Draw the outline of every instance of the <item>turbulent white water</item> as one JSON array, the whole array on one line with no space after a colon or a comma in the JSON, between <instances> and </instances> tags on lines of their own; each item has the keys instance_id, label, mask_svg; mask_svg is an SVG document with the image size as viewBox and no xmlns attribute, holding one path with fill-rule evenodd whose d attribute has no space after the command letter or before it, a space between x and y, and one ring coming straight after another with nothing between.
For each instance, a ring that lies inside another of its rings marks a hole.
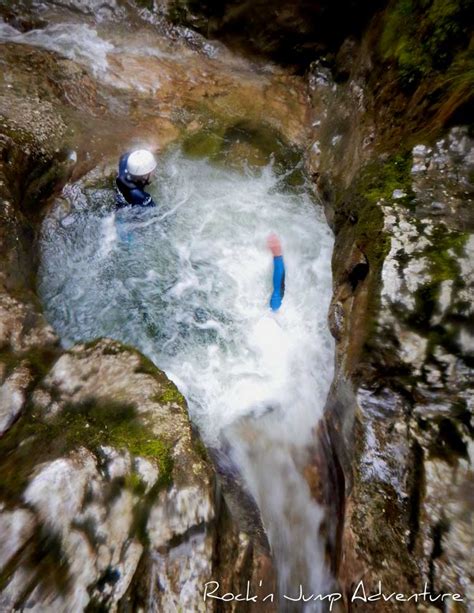
<instances>
[{"instance_id":1,"label":"turbulent white water","mask_svg":"<svg viewBox=\"0 0 474 613\"><path fill-rule=\"evenodd\" d=\"M121 75L110 69L109 58L126 54L130 57L137 56L143 58L152 57L171 60L175 63L189 62L189 53L185 46L181 45L179 52L172 51L172 42L164 37L158 38L152 26L163 29L163 21L158 16L151 20L151 24L141 23L138 29L130 20L127 28L120 27L115 20L111 24L109 20L100 18L101 12L87 6L90 0L73 7L78 11L88 13L89 9L94 15L93 22L83 23L83 16L79 16L73 11L69 11L62 15L47 14L53 21L45 26L36 28L23 32L0 18L0 43L13 43L32 46L47 50L74 61L91 70L94 75L106 81L112 80L115 86L119 85L118 79ZM190 39L207 57L217 57L219 47L217 43L211 43L194 32L180 26L179 32L183 40ZM117 7L112 1L108 7L104 4L100 7L108 18L113 14L124 21L129 18L122 7ZM139 91L143 89L139 79L132 83L135 90Z\"/></svg>"},{"instance_id":2,"label":"turbulent white water","mask_svg":"<svg viewBox=\"0 0 474 613\"><path fill-rule=\"evenodd\" d=\"M333 344L326 321L331 291L330 259L333 239L320 211L305 192L291 193L283 188L271 167L246 175L201 161L186 159L176 152L163 163L153 191L158 209L112 211L111 195L99 191L88 200L77 190L73 191L74 209L65 216L59 207L43 224L40 288L48 316L66 345L107 335L138 347L172 378L187 398L192 418L209 445L218 446L223 437L230 443L230 450L259 506L279 568L281 586L296 592L300 583L315 591L324 589L323 555L317 542L322 512L311 498L306 482L301 475L305 446L311 441L311 431L321 414L333 372ZM286 266L286 293L281 310L273 315L268 306L271 291L272 257L265 244L270 231L281 236Z\"/></svg>"},{"instance_id":3,"label":"turbulent white water","mask_svg":"<svg viewBox=\"0 0 474 613\"><path fill-rule=\"evenodd\" d=\"M99 38L95 29L85 24L65 23L51 24L41 29L34 29L24 33L19 31L7 23L0 21L0 43L19 43L54 51L68 58L79 62L91 67L95 73L103 72L108 68L107 54L113 49L113 45Z\"/></svg>"}]
</instances>

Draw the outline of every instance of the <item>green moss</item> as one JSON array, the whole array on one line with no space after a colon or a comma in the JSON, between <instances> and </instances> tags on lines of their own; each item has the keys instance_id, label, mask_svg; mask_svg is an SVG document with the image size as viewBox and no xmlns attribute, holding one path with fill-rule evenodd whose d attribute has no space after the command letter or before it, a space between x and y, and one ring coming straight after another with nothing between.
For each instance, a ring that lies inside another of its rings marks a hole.
<instances>
[{"instance_id":1,"label":"green moss","mask_svg":"<svg viewBox=\"0 0 474 613\"><path fill-rule=\"evenodd\" d=\"M282 175L286 186L295 187L303 185L305 181L302 165L302 158L301 153L297 148L289 146L277 130L268 125L247 120L243 120L231 123L228 118L210 114L207 110L207 118L204 118L205 128L184 137L182 148L186 155L197 158L207 158L215 163L243 170L246 166L257 167L268 164L272 162L277 173Z\"/></svg>"},{"instance_id":2,"label":"green moss","mask_svg":"<svg viewBox=\"0 0 474 613\"><path fill-rule=\"evenodd\" d=\"M198 433L194 433L193 442L193 446L195 450L199 456L203 461L208 462L210 461L209 455L206 447L203 442Z\"/></svg>"},{"instance_id":3,"label":"green moss","mask_svg":"<svg viewBox=\"0 0 474 613\"><path fill-rule=\"evenodd\" d=\"M58 353L55 349L32 349L25 352L17 353L7 350L0 351L0 362L6 365L6 377L22 362L26 362L31 368L34 381L41 379L47 374L53 362L57 357Z\"/></svg>"},{"instance_id":4,"label":"green moss","mask_svg":"<svg viewBox=\"0 0 474 613\"><path fill-rule=\"evenodd\" d=\"M136 373L141 373L150 375L156 378L156 377L160 375L161 373L155 364L148 358L139 352L135 349L130 347L124 346L124 351L131 351L140 357L140 364L135 370Z\"/></svg>"},{"instance_id":5,"label":"green moss","mask_svg":"<svg viewBox=\"0 0 474 613\"><path fill-rule=\"evenodd\" d=\"M412 190L410 174L411 154L407 152L390 157L385 160L379 160L369 163L363 168L351 189L353 209L352 214L356 223L354 228L355 242L367 258L371 269L379 277L383 263L390 249L390 239L383 230L384 216L380 206L380 201L391 202L394 189L402 189L408 196L396 201L397 205L411 206L414 194Z\"/></svg>"},{"instance_id":6,"label":"green moss","mask_svg":"<svg viewBox=\"0 0 474 613\"><path fill-rule=\"evenodd\" d=\"M370 267L379 274L384 260L390 249L390 240L383 230L383 216L381 211L374 209L371 205L367 205L359 210L356 232L356 242L361 251L366 255Z\"/></svg>"},{"instance_id":7,"label":"green moss","mask_svg":"<svg viewBox=\"0 0 474 613\"><path fill-rule=\"evenodd\" d=\"M135 0L135 2L139 7L147 9L153 12L154 4L153 0Z\"/></svg>"},{"instance_id":8,"label":"green moss","mask_svg":"<svg viewBox=\"0 0 474 613\"><path fill-rule=\"evenodd\" d=\"M85 349L93 349L97 347L103 340L103 337L98 337L98 338L85 342L84 345ZM109 349L109 354L113 353ZM103 353L107 354L105 351Z\"/></svg>"},{"instance_id":9,"label":"green moss","mask_svg":"<svg viewBox=\"0 0 474 613\"><path fill-rule=\"evenodd\" d=\"M164 404L169 403L176 403L181 406L185 406L185 400L183 396L172 382L170 382L164 392L157 397L157 401Z\"/></svg>"},{"instance_id":10,"label":"green moss","mask_svg":"<svg viewBox=\"0 0 474 613\"><path fill-rule=\"evenodd\" d=\"M159 495L160 491L171 483L170 479L166 476L160 474L159 478L157 482L146 496L143 496L133 510L133 518L130 533L130 538L137 538L145 546L149 545L149 537L147 527L150 512Z\"/></svg>"},{"instance_id":11,"label":"green moss","mask_svg":"<svg viewBox=\"0 0 474 613\"><path fill-rule=\"evenodd\" d=\"M411 152L407 151L390 157L385 160L379 160L369 163L363 168L357 181L357 191L365 197L370 203L375 204L382 199L389 201L392 197L393 191L397 189L403 190L408 196L397 200L397 204L410 204L413 199L414 195L411 184L411 177L410 173L412 160Z\"/></svg>"},{"instance_id":12,"label":"green moss","mask_svg":"<svg viewBox=\"0 0 474 613\"><path fill-rule=\"evenodd\" d=\"M13 500L18 499L26 485L33 471L38 464L66 455L75 448L83 446L95 452L99 445L108 445L120 449L127 449L132 455L153 458L158 464L162 483L171 482L172 460L168 443L151 436L148 427L138 420L135 409L132 405L121 403L90 400L79 404L70 404L53 419L47 422L43 421L40 414L32 408L9 431L0 441L0 494L4 499Z\"/></svg>"},{"instance_id":13,"label":"green moss","mask_svg":"<svg viewBox=\"0 0 474 613\"><path fill-rule=\"evenodd\" d=\"M430 261L430 273L433 281L439 283L446 280L452 280L457 279L460 273L458 258L463 255L464 246L469 238L469 234L457 231L449 231L444 225L440 224L434 227L429 246L425 249L424 254Z\"/></svg>"},{"instance_id":14,"label":"green moss","mask_svg":"<svg viewBox=\"0 0 474 613\"><path fill-rule=\"evenodd\" d=\"M149 539L147 525L151 509L158 498L159 494L164 488L169 487L172 483L172 476L173 462L170 454L167 454L165 463L161 462L158 480L146 495L142 495L145 491L143 483L138 484L136 478L132 476L127 486L140 495L140 499L133 509L133 519L130 531L130 537L139 539L141 543L146 547L149 543Z\"/></svg>"},{"instance_id":15,"label":"green moss","mask_svg":"<svg viewBox=\"0 0 474 613\"><path fill-rule=\"evenodd\" d=\"M408 195L404 198L397 201L397 205L411 206L413 198L410 175L411 154L407 152L389 158L385 160L377 160L366 165L360 172L358 176L345 195L343 204L338 206L338 218L335 223L343 223L347 233L351 235L360 249L367 256L371 270L379 270L390 248L390 240L383 230L384 217L380 205L380 201L390 202L394 189L401 189ZM352 226L346 222L348 218L352 222Z\"/></svg>"},{"instance_id":16,"label":"green moss","mask_svg":"<svg viewBox=\"0 0 474 613\"><path fill-rule=\"evenodd\" d=\"M206 158L215 159L219 154L223 145L223 136L224 130L206 128L192 134L185 138L182 145L183 152L190 157L199 158Z\"/></svg>"},{"instance_id":17,"label":"green moss","mask_svg":"<svg viewBox=\"0 0 474 613\"><path fill-rule=\"evenodd\" d=\"M416 86L421 79L439 72L446 72L456 63L469 45L473 10L471 0L393 0L385 13L383 30L380 42L380 49L384 58L394 60L397 64L402 85L407 86Z\"/></svg>"},{"instance_id":18,"label":"green moss","mask_svg":"<svg viewBox=\"0 0 474 613\"><path fill-rule=\"evenodd\" d=\"M142 480L140 476L137 473L133 472L125 476L124 483L124 487L125 487L137 495L141 496L145 493L146 487L145 483Z\"/></svg>"},{"instance_id":19,"label":"green moss","mask_svg":"<svg viewBox=\"0 0 474 613\"><path fill-rule=\"evenodd\" d=\"M424 249L423 255L429 262L429 280L418 288L415 292L415 308L413 312L408 313L408 317L402 313L399 314L414 328L429 334L429 351L433 350L437 345L441 344L447 348L453 349L457 352L457 346L453 346L453 341L456 334L456 330L451 331L442 325L433 326L431 322L434 313L438 306L441 284L445 281L452 280L454 284L454 290L459 289L459 285L463 283L460 273L458 257L462 255L465 243L470 238L468 234L456 231L449 231L444 225L440 224L434 227L430 240L430 244Z\"/></svg>"}]
</instances>

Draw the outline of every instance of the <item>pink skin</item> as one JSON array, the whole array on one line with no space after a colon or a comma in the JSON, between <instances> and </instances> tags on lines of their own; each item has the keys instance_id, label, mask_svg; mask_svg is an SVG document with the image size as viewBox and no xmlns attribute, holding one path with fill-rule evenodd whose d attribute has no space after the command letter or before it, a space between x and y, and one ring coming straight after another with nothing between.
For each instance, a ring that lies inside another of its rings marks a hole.
<instances>
[{"instance_id":1,"label":"pink skin","mask_svg":"<svg viewBox=\"0 0 474 613\"><path fill-rule=\"evenodd\" d=\"M273 233L268 236L267 241L267 245L274 257L281 256L282 254L282 250L281 243L277 235Z\"/></svg>"}]
</instances>

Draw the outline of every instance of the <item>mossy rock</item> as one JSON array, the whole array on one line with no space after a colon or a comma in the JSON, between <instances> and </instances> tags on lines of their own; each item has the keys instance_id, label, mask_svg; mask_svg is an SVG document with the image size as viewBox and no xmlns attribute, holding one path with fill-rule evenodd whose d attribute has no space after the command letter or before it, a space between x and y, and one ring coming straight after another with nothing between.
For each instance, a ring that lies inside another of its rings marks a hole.
<instances>
[{"instance_id":1,"label":"mossy rock","mask_svg":"<svg viewBox=\"0 0 474 613\"><path fill-rule=\"evenodd\" d=\"M157 401L162 404L174 403L179 405L185 408L186 402L184 396L180 393L177 387L170 381L164 392L157 397Z\"/></svg>"},{"instance_id":2,"label":"mossy rock","mask_svg":"<svg viewBox=\"0 0 474 613\"><path fill-rule=\"evenodd\" d=\"M407 152L385 159L380 159L370 163L365 166L347 190L337 197L335 222L337 235L342 232L344 243L355 242L359 248L366 256L372 270L380 273L383 262L390 249L390 240L383 230L384 216L381 206L382 202L390 203L394 189L401 189L407 194L406 198L401 199L397 202L399 206L412 206L414 194L411 187L410 168L411 155Z\"/></svg>"},{"instance_id":3,"label":"mossy rock","mask_svg":"<svg viewBox=\"0 0 474 613\"><path fill-rule=\"evenodd\" d=\"M441 322L436 324L431 323L433 316L438 309L442 283L446 281L453 281L452 291L454 295L466 285L461 274L458 260L463 254L465 244L469 238L469 234L457 231L451 231L443 224L439 224L433 228L429 244L423 251L423 256L429 261L429 279L415 290L414 294L415 302L415 310L408 312L403 310L397 311L397 316L419 334L420 330L428 339L427 354L432 355L436 348L442 346L446 351L460 356L464 359L458 343L459 324L463 322L467 323L467 316L457 309L448 309L444 315Z\"/></svg>"},{"instance_id":4,"label":"mossy rock","mask_svg":"<svg viewBox=\"0 0 474 613\"><path fill-rule=\"evenodd\" d=\"M380 50L383 57L396 61L402 86L412 88L417 86L422 79L441 73L447 73L446 85L451 88L463 81L471 92L474 81L472 47L469 61L465 54L469 52L471 36L470 24L474 15L473 4L468 0L394 0L385 11L382 35L380 39Z\"/></svg>"},{"instance_id":5,"label":"mossy rock","mask_svg":"<svg viewBox=\"0 0 474 613\"><path fill-rule=\"evenodd\" d=\"M154 7L154 0L134 0L136 5L140 8L143 8L148 10L153 11Z\"/></svg>"},{"instance_id":6,"label":"mossy rock","mask_svg":"<svg viewBox=\"0 0 474 613\"><path fill-rule=\"evenodd\" d=\"M289 145L277 130L265 124L256 124L250 121L242 121L228 125L216 119L206 127L184 137L182 145L183 152L190 157L197 158L206 158L217 164L237 169L241 171L247 168L259 168L272 163L276 172L284 177L285 184L294 187L301 186L306 182L302 168L302 154L297 148Z\"/></svg>"},{"instance_id":7,"label":"mossy rock","mask_svg":"<svg viewBox=\"0 0 474 613\"><path fill-rule=\"evenodd\" d=\"M380 159L369 163L362 169L356 182L356 188L357 192L371 203L376 204L382 200L390 201L394 190L400 189L406 193L406 196L397 200L397 205L403 204L409 206L413 202L414 194L412 189L411 172L412 157L411 152L407 151L389 157L385 159Z\"/></svg>"},{"instance_id":8,"label":"mossy rock","mask_svg":"<svg viewBox=\"0 0 474 613\"><path fill-rule=\"evenodd\" d=\"M357 349L352 367L360 372L378 355L385 350L380 341L380 331L378 325L378 315L380 307L381 278L384 261L390 250L391 243L389 234L384 229L385 217L382 205L391 204L395 207L414 209L414 194L411 187L410 165L411 153L407 151L393 156L380 158L370 162L364 166L349 187L334 194L334 205L335 213L334 222L336 237L333 261L333 274L339 283L349 282L347 264L354 246L365 256L367 268L364 275L365 296L363 317L359 318L356 346L361 348L361 354ZM395 189L401 189L407 194L405 198L393 202L392 195Z\"/></svg>"},{"instance_id":9,"label":"mossy rock","mask_svg":"<svg viewBox=\"0 0 474 613\"><path fill-rule=\"evenodd\" d=\"M58 356L59 350L53 347L47 347L43 348L33 348L24 352L18 353L14 353L6 349L0 351L0 362L6 366L4 377L8 377L16 367L25 362L30 367L34 382L38 381L46 375L50 368L52 363Z\"/></svg>"},{"instance_id":10,"label":"mossy rock","mask_svg":"<svg viewBox=\"0 0 474 613\"><path fill-rule=\"evenodd\" d=\"M0 440L0 494L2 499L11 501L18 500L37 465L68 455L73 450L80 446L96 453L99 446L105 445L128 450L132 455L150 458L156 461L158 465L161 485L171 484L173 464L169 443L153 437L148 427L139 420L134 406L126 403L97 401L92 399L83 403L66 405L59 414L47 420L43 419L41 412L30 406L27 412Z\"/></svg>"},{"instance_id":11,"label":"mossy rock","mask_svg":"<svg viewBox=\"0 0 474 613\"><path fill-rule=\"evenodd\" d=\"M185 138L182 145L183 152L190 157L197 158L204 158L215 159L219 154L223 145L223 134L210 128L206 128L194 133Z\"/></svg>"},{"instance_id":12,"label":"mossy rock","mask_svg":"<svg viewBox=\"0 0 474 613\"><path fill-rule=\"evenodd\" d=\"M138 496L142 496L146 490L146 485L141 478L136 472L132 472L125 477L124 482L124 487L128 489Z\"/></svg>"}]
</instances>

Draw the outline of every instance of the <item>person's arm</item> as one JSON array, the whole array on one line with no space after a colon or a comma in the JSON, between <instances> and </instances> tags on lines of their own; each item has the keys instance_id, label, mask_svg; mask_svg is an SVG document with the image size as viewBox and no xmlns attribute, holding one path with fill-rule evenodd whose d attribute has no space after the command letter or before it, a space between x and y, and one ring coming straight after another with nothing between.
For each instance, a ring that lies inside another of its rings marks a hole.
<instances>
[{"instance_id":1,"label":"person's arm","mask_svg":"<svg viewBox=\"0 0 474 613\"><path fill-rule=\"evenodd\" d=\"M277 311L281 305L285 290L285 270L282 252L281 244L277 236L273 234L269 237L267 242L268 246L272 252L273 256L274 269L273 270L273 291L270 300L270 307L273 311Z\"/></svg>"},{"instance_id":2,"label":"person's arm","mask_svg":"<svg viewBox=\"0 0 474 613\"><path fill-rule=\"evenodd\" d=\"M137 188L132 189L130 193L133 205L136 205L146 207L152 207L156 206L151 195L140 188L136 187Z\"/></svg>"}]
</instances>

